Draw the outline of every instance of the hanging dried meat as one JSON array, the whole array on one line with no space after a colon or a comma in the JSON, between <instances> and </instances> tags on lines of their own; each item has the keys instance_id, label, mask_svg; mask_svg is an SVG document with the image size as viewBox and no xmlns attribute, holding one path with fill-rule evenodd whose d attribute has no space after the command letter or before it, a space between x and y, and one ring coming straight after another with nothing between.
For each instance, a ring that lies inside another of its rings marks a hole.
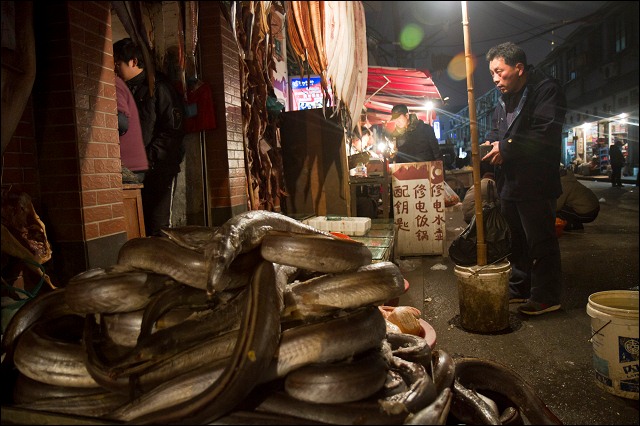
<instances>
[{"instance_id":1,"label":"hanging dried meat","mask_svg":"<svg viewBox=\"0 0 640 426\"><path fill-rule=\"evenodd\" d=\"M279 210L281 196L286 195L282 189L284 180L279 148L279 134L274 117L269 115L266 101L273 97L272 73L275 68L274 59L274 38L271 33L270 16L272 9L277 6L285 12L289 45L297 60L305 63L314 74L320 75L326 106L333 102L333 115L338 115L346 132L350 133L361 112L366 91L368 67L364 9L361 2L338 1L334 2L312 1L266 2L242 1L238 2L220 3L233 31L241 58L241 79L243 127L246 172L248 177L247 191L250 209Z\"/></svg>"},{"instance_id":2,"label":"hanging dried meat","mask_svg":"<svg viewBox=\"0 0 640 426\"><path fill-rule=\"evenodd\" d=\"M279 133L277 129L277 115L270 115L267 106L268 99L273 96L272 72L275 68L274 61L274 38L271 33L271 12L277 7L284 10L282 2L257 1L230 2L230 9L226 11L224 2L220 3L224 13L228 18L237 43L241 59L241 67L240 71L245 159L245 163L248 182L247 189L250 210L259 210L280 211L280 197L284 195L284 180L279 148Z\"/></svg>"},{"instance_id":3,"label":"hanging dried meat","mask_svg":"<svg viewBox=\"0 0 640 426\"><path fill-rule=\"evenodd\" d=\"M333 94L334 114L339 114L346 131L350 132L361 112L364 103L366 91L368 62L367 55L365 13L362 2L336 1L327 2L317 1L291 1L287 13L287 30L292 49L298 60L306 61L313 72L321 76L321 85L327 99L330 89Z\"/></svg>"},{"instance_id":4,"label":"hanging dried meat","mask_svg":"<svg viewBox=\"0 0 640 426\"><path fill-rule=\"evenodd\" d=\"M12 189L2 190L2 253L15 258L24 263L27 268L33 271L52 288L56 288L51 282L42 265L50 260L52 255L52 250L46 234L45 226L36 212L32 203L31 198L27 193Z\"/></svg>"}]
</instances>

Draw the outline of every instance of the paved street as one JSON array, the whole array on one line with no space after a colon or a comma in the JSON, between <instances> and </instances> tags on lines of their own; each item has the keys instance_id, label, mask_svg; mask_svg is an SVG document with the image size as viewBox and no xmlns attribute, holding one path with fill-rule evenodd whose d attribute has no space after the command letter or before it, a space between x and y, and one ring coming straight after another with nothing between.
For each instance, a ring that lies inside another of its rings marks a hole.
<instances>
[{"instance_id":1,"label":"paved street","mask_svg":"<svg viewBox=\"0 0 640 426\"><path fill-rule=\"evenodd\" d=\"M436 330L436 347L451 354L490 359L512 368L534 387L547 406L566 424L610 424L637 425L639 421L638 401L618 397L595 386L592 365L591 320L585 311L589 295L600 291L637 289L639 281L638 268L639 239L638 188L630 183L621 188L612 188L609 182L581 181L593 190L601 201L601 210L597 219L580 231L565 232L559 239L562 252L564 286L561 310L536 317L525 317L515 311L518 305L510 305L509 328L500 333L483 334L467 331L461 327L458 293L458 279L454 274L454 263L446 256L409 257L396 260L410 285L408 292L401 296L399 304L414 306L422 310L423 318ZM465 228L460 210L447 212L447 237L449 242Z\"/></svg>"}]
</instances>

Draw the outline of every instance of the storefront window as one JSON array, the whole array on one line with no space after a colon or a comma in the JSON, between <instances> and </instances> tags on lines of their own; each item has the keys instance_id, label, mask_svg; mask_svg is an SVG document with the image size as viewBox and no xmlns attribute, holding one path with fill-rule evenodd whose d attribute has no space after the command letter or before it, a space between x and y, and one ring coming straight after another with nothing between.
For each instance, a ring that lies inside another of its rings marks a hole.
<instances>
[{"instance_id":1,"label":"storefront window","mask_svg":"<svg viewBox=\"0 0 640 426\"><path fill-rule=\"evenodd\" d=\"M588 163L592 158L594 154L594 146L597 145L598 138L598 134L597 123L586 123L583 125L584 137L584 151L585 157L583 160Z\"/></svg>"}]
</instances>

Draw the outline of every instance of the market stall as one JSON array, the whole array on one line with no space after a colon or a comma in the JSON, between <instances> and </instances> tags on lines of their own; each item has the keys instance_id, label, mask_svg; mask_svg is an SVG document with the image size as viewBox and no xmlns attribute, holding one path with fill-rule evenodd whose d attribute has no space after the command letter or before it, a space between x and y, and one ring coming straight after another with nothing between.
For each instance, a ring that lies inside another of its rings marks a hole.
<instances>
[{"instance_id":1,"label":"market stall","mask_svg":"<svg viewBox=\"0 0 640 426\"><path fill-rule=\"evenodd\" d=\"M367 93L364 105L367 111L367 119L373 125L386 123L390 119L392 107L397 104L406 104L411 112L414 113L422 120L431 124L435 117L435 111L427 111L426 101L441 99L440 92L433 81L429 71L407 68L370 66L368 72Z\"/></svg>"}]
</instances>

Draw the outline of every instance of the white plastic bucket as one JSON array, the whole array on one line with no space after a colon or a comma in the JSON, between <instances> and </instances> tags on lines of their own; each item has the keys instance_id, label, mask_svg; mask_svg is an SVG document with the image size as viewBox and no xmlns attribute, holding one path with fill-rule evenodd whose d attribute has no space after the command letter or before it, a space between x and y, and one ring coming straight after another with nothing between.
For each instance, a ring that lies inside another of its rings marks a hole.
<instances>
[{"instance_id":1,"label":"white plastic bucket","mask_svg":"<svg viewBox=\"0 0 640 426\"><path fill-rule=\"evenodd\" d=\"M480 332L494 332L506 329L509 325L509 296L508 285L511 268L509 261L504 261L496 264L481 266L474 265L465 267L456 265L453 271L458 278L458 292L461 324L464 329Z\"/></svg>"},{"instance_id":2,"label":"white plastic bucket","mask_svg":"<svg viewBox=\"0 0 640 426\"><path fill-rule=\"evenodd\" d=\"M638 400L639 376L639 346L638 312L639 306L638 291L624 290L616 290L593 293L589 298L586 310L591 319L591 327L593 354L593 361L596 383L599 387L617 396Z\"/></svg>"}]
</instances>

